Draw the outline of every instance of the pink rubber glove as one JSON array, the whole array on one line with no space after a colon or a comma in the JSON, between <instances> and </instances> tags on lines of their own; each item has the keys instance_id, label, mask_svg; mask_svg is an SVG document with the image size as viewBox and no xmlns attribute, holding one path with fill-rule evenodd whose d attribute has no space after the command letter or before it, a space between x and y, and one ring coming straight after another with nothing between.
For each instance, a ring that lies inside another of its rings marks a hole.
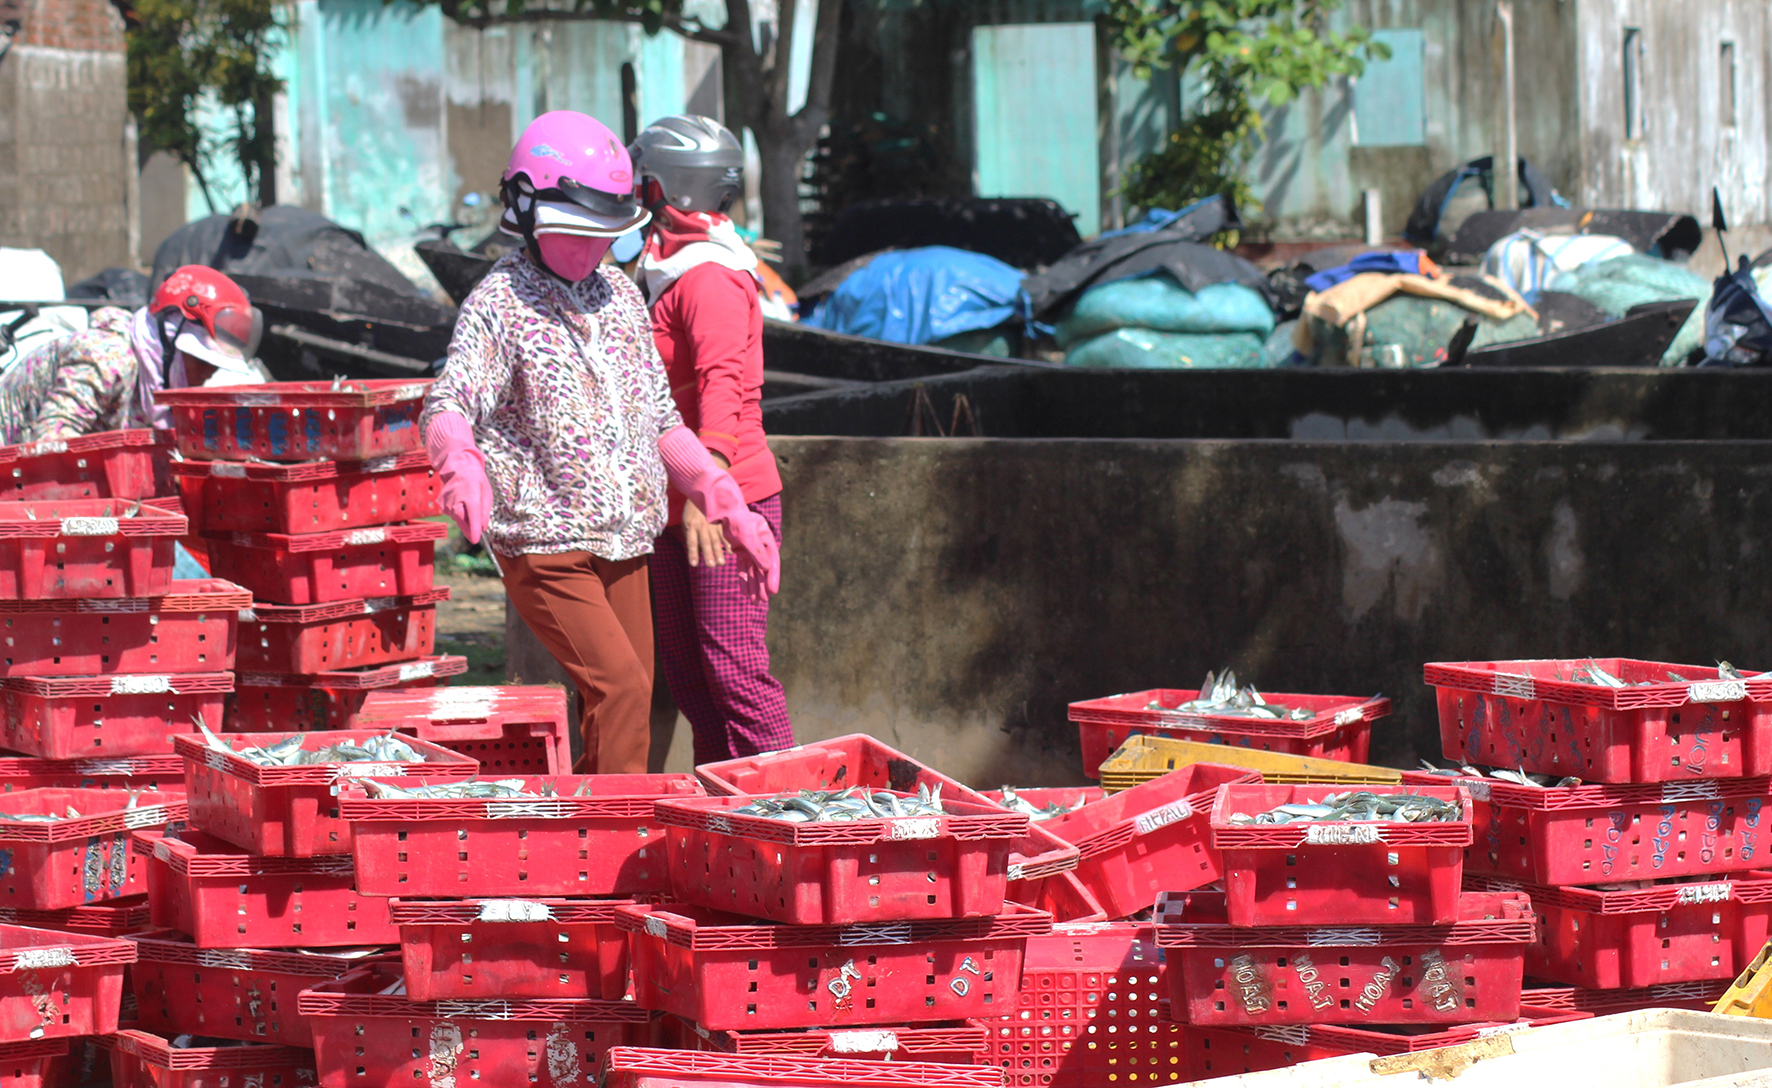
<instances>
[{"instance_id":1,"label":"pink rubber glove","mask_svg":"<svg viewBox=\"0 0 1772 1088\"><path fill-rule=\"evenodd\" d=\"M487 525L494 501L492 489L484 467L484 459L474 442L471 427L466 418L458 413L444 412L434 416L425 432L425 445L431 463L440 480L439 508L454 520L470 543L479 543Z\"/></svg>"},{"instance_id":2,"label":"pink rubber glove","mask_svg":"<svg viewBox=\"0 0 1772 1088\"><path fill-rule=\"evenodd\" d=\"M749 509L735 480L718 466L694 433L682 425L661 437L658 444L671 484L704 512L709 521L722 523L736 547L743 575L760 601L764 601L779 590L780 574L778 545L765 517Z\"/></svg>"}]
</instances>

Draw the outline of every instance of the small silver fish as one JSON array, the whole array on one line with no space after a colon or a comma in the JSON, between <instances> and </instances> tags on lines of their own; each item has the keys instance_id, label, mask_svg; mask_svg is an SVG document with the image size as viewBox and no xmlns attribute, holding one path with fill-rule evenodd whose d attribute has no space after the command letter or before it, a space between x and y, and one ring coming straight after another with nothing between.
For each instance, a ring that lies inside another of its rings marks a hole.
<instances>
[{"instance_id":1,"label":"small silver fish","mask_svg":"<svg viewBox=\"0 0 1772 1088\"><path fill-rule=\"evenodd\" d=\"M1081 798L1074 806L1067 806L1057 801L1044 806L1037 806L1032 802L1025 799L1012 787L1005 785L1000 791L1002 797L1001 806L1011 811L1026 815L1036 822L1044 821L1068 814L1083 805Z\"/></svg>"}]
</instances>

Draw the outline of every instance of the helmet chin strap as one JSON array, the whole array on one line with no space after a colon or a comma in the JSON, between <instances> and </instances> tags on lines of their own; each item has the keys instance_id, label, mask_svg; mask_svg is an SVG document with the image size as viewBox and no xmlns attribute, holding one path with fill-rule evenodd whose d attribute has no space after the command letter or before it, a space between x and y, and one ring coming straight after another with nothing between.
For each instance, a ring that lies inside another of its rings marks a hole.
<instances>
[{"instance_id":1,"label":"helmet chin strap","mask_svg":"<svg viewBox=\"0 0 1772 1088\"><path fill-rule=\"evenodd\" d=\"M536 201L533 190L522 175L504 180L501 184L501 195L507 208L511 211L517 227L525 243L525 252L533 264L551 278L569 287L574 283L548 266L542 255L535 232L536 220Z\"/></svg>"}]
</instances>

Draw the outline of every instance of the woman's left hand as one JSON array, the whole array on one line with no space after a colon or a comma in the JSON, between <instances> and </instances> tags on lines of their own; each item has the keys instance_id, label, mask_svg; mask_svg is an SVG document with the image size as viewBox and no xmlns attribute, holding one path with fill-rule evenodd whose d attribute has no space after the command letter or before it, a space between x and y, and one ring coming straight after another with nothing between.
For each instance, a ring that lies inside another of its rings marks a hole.
<instances>
[{"instance_id":1,"label":"woman's left hand","mask_svg":"<svg viewBox=\"0 0 1772 1088\"><path fill-rule=\"evenodd\" d=\"M693 567L703 566L714 567L722 565L732 552L721 524L709 522L702 511L692 502L686 502L683 509L682 526L689 565Z\"/></svg>"}]
</instances>

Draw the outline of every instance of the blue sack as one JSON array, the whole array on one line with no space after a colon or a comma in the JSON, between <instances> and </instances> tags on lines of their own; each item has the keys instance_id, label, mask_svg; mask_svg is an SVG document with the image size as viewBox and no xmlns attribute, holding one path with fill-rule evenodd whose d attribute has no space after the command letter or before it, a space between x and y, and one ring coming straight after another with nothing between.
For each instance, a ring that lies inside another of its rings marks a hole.
<instances>
[{"instance_id":1,"label":"blue sack","mask_svg":"<svg viewBox=\"0 0 1772 1088\"><path fill-rule=\"evenodd\" d=\"M881 253L848 277L803 323L836 332L919 346L967 332L997 327L1018 317L1022 272L993 257L949 247L929 247Z\"/></svg>"},{"instance_id":2,"label":"blue sack","mask_svg":"<svg viewBox=\"0 0 1772 1088\"><path fill-rule=\"evenodd\" d=\"M1315 273L1305 279L1304 283L1311 291L1322 292L1361 273L1373 272L1391 274L1420 274L1421 251L1417 250L1367 252L1343 265Z\"/></svg>"},{"instance_id":3,"label":"blue sack","mask_svg":"<svg viewBox=\"0 0 1772 1088\"><path fill-rule=\"evenodd\" d=\"M1160 270L1154 274L1099 284L1086 291L1058 323L1055 335L1062 349L1117 328L1134 327L1177 333L1227 333L1250 332L1266 337L1275 327L1275 314L1264 298L1253 289L1238 283L1209 284L1195 293L1182 286L1168 272Z\"/></svg>"}]
</instances>

